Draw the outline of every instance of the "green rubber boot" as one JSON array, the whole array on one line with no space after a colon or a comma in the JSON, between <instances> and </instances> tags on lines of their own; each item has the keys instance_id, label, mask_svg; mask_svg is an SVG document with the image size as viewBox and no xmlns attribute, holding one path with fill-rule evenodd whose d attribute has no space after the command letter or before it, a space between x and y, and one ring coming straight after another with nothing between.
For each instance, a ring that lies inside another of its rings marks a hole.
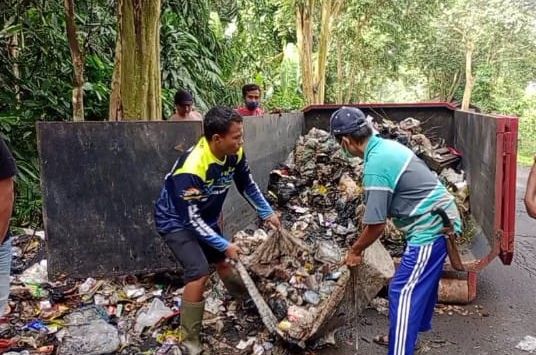
<instances>
[{"instance_id":1,"label":"green rubber boot","mask_svg":"<svg viewBox=\"0 0 536 355\"><path fill-rule=\"evenodd\" d=\"M204 301L195 303L192 303L183 301L181 305L181 329L184 334L184 338L182 344L188 351L187 355L198 355L202 353L203 348L200 339L200 333L202 325L205 303Z\"/></svg>"}]
</instances>

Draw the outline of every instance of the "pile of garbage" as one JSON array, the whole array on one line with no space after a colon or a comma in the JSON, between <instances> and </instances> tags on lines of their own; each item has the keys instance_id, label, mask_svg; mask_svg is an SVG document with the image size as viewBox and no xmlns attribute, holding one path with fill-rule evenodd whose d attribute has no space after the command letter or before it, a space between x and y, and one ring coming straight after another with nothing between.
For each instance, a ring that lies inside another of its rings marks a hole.
<instances>
[{"instance_id":1,"label":"pile of garbage","mask_svg":"<svg viewBox=\"0 0 536 355\"><path fill-rule=\"evenodd\" d=\"M310 245L314 245L318 240L335 241L340 248L347 248L355 237L362 229L361 221L365 209L361 182L363 170L362 160L358 158L347 158L328 132L314 128L306 135L300 137L294 150L285 162L271 172L268 190L268 197L271 203L279 206L285 226L297 237L302 239ZM385 138L396 140L413 150L417 156L424 160L455 197L464 223L464 241L470 240L474 232L470 221L469 190L464 171L461 168L461 154L453 148L446 147L445 142L440 140L434 143L423 133L421 122L413 118L408 118L398 123L385 119L380 122L371 122L377 134ZM393 257L402 256L405 245L402 235L389 220L381 241Z\"/></svg>"},{"instance_id":2,"label":"pile of garbage","mask_svg":"<svg viewBox=\"0 0 536 355\"><path fill-rule=\"evenodd\" d=\"M426 135L421 122L413 118L409 117L399 123L396 123L385 118L381 122L373 121L373 125L375 130L381 137L395 140L411 149L420 158L425 162L430 169L436 173L445 186L456 199L457 206L461 214L464 228L461 241L466 242L471 240L475 232L474 223L470 217L469 189L465 174L462 168L462 154L452 147L448 147L443 139L432 139Z\"/></svg>"},{"instance_id":3,"label":"pile of garbage","mask_svg":"<svg viewBox=\"0 0 536 355\"><path fill-rule=\"evenodd\" d=\"M0 352L9 350L11 354L105 354L109 353L126 354L182 354L179 345L182 335L180 331L180 307L184 285L179 274L166 273L98 279L88 278L80 280L66 279L53 282L47 278L47 262L44 258L44 232L25 231L13 237L13 265L9 304L5 317L7 321L0 324ZM274 346L275 338L266 331L257 313L253 310L246 311L240 308L238 302L231 299L220 280L213 276L205 296L207 305L205 315L203 340L207 348L219 354L254 353L258 355L270 354Z\"/></svg>"}]
</instances>

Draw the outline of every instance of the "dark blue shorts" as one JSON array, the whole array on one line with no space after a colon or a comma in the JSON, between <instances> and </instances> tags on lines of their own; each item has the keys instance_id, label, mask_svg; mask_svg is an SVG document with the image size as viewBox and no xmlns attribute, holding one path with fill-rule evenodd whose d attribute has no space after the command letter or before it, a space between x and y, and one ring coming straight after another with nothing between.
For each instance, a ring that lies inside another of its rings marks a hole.
<instances>
[{"instance_id":1,"label":"dark blue shorts","mask_svg":"<svg viewBox=\"0 0 536 355\"><path fill-rule=\"evenodd\" d=\"M209 264L216 264L226 259L225 253L217 250L199 240L197 236L193 231L187 230L182 230L163 235L163 239L171 250L176 259L182 266L184 270L183 279L185 283L191 282L209 274Z\"/></svg>"}]
</instances>

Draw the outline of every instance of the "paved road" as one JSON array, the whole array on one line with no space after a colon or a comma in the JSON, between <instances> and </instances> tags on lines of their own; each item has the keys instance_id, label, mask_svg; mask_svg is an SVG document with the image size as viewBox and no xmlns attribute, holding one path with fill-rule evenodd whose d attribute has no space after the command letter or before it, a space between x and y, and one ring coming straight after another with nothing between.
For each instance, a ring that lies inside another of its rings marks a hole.
<instances>
[{"instance_id":1,"label":"paved road","mask_svg":"<svg viewBox=\"0 0 536 355\"><path fill-rule=\"evenodd\" d=\"M482 306L485 313L490 315L486 317L476 314L464 316L456 314L452 315L436 315L434 319L434 330L423 337L423 347L420 353L431 354L529 354L514 348L524 336L529 335L536 337L536 220L531 220L526 214L522 200L524 193L529 170L521 167L518 170L517 195L517 218L515 259L511 266L505 266L497 259L479 274L477 299L472 304L463 308L475 312L475 305ZM374 310L367 310L361 322L359 334L361 338L359 345L359 354L385 354L387 350L369 341L376 334L387 331L388 319ZM349 350L342 349L332 350L321 353L338 354L352 354Z\"/></svg>"}]
</instances>

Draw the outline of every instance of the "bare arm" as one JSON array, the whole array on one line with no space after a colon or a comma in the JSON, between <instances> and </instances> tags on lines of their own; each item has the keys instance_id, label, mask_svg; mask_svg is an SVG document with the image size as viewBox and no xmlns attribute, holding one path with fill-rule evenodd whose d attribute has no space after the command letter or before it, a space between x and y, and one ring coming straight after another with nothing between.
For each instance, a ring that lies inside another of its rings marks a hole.
<instances>
[{"instance_id":1,"label":"bare arm","mask_svg":"<svg viewBox=\"0 0 536 355\"><path fill-rule=\"evenodd\" d=\"M535 161L530 172L527 185L526 192L524 200L527 212L532 218L536 218L536 155L535 157Z\"/></svg>"},{"instance_id":2,"label":"bare arm","mask_svg":"<svg viewBox=\"0 0 536 355\"><path fill-rule=\"evenodd\" d=\"M13 208L14 200L14 189L13 178L10 177L0 180L0 243L3 242L8 230L9 224Z\"/></svg>"},{"instance_id":3,"label":"bare arm","mask_svg":"<svg viewBox=\"0 0 536 355\"><path fill-rule=\"evenodd\" d=\"M383 232L385 227L385 222L380 224L373 224L367 225L359 237L356 241L352 246L352 252L357 255L359 255L367 248L372 244L381 236Z\"/></svg>"}]
</instances>

